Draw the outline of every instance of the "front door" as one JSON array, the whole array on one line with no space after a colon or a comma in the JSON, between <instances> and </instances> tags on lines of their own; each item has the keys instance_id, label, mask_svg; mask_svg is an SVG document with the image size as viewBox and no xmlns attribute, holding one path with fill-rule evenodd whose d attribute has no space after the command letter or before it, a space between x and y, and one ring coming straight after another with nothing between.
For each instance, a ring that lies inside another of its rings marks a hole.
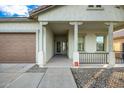
<instances>
[{"instance_id":1,"label":"front door","mask_svg":"<svg viewBox=\"0 0 124 93\"><path fill-rule=\"evenodd\" d=\"M55 53L57 54L61 54L66 55L67 51L67 42L65 41L56 41L55 44Z\"/></svg>"}]
</instances>

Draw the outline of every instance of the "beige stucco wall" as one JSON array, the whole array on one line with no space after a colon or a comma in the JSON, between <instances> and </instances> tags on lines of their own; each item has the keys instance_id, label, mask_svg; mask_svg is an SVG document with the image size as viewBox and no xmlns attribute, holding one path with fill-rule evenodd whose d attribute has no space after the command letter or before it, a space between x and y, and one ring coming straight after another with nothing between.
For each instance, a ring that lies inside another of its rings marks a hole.
<instances>
[{"instance_id":1,"label":"beige stucco wall","mask_svg":"<svg viewBox=\"0 0 124 93\"><path fill-rule=\"evenodd\" d=\"M95 31L91 30L87 31L80 30L79 33L80 36L81 34L85 36L85 42L84 47L85 51L84 52L94 53L95 52L99 52L97 51L96 50L96 36L99 35L104 35L105 37L105 51L106 53L108 48L107 43L107 31L101 31L103 30L99 31ZM68 55L71 60L73 56L73 43L74 45L73 41L73 37L74 35L72 30L70 30L68 36L69 41L68 39L69 42L68 45L69 43L69 55Z\"/></svg>"},{"instance_id":2,"label":"beige stucco wall","mask_svg":"<svg viewBox=\"0 0 124 93\"><path fill-rule=\"evenodd\" d=\"M123 48L124 38L119 38L117 39L118 38L114 39L113 45L114 49L115 52L116 50L115 55L117 58L122 58L122 56L123 56L121 51L123 51Z\"/></svg>"},{"instance_id":3,"label":"beige stucco wall","mask_svg":"<svg viewBox=\"0 0 124 93\"><path fill-rule=\"evenodd\" d=\"M86 33L85 40L85 51L88 52L96 52L96 35L93 33L88 33L87 35Z\"/></svg>"},{"instance_id":4,"label":"beige stucco wall","mask_svg":"<svg viewBox=\"0 0 124 93\"><path fill-rule=\"evenodd\" d=\"M6 22L4 23L0 23L0 32L36 32L37 31L39 27L38 22Z\"/></svg>"},{"instance_id":5,"label":"beige stucco wall","mask_svg":"<svg viewBox=\"0 0 124 93\"><path fill-rule=\"evenodd\" d=\"M122 44L124 43L124 39L122 38L118 39L115 39L113 43L114 49L114 51L122 51Z\"/></svg>"},{"instance_id":6,"label":"beige stucco wall","mask_svg":"<svg viewBox=\"0 0 124 93\"><path fill-rule=\"evenodd\" d=\"M51 58L52 56L53 58L54 52L54 39L52 29L51 31L49 27L47 27L46 34L46 62L48 62Z\"/></svg>"},{"instance_id":7,"label":"beige stucco wall","mask_svg":"<svg viewBox=\"0 0 124 93\"><path fill-rule=\"evenodd\" d=\"M47 11L40 14L39 13L38 20L41 21L76 21L74 20L79 21L124 21L124 9L119 9L117 8L113 5L103 5L103 9L99 10L93 9L95 10L90 10L86 9L89 7L86 5L70 5L66 6L58 6L54 8L50 9Z\"/></svg>"}]
</instances>

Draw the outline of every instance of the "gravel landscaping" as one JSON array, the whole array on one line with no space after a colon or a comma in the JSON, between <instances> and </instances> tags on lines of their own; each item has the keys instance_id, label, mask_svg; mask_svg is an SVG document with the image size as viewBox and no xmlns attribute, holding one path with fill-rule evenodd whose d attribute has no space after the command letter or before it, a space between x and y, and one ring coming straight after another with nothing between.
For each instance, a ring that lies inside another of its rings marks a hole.
<instances>
[{"instance_id":1,"label":"gravel landscaping","mask_svg":"<svg viewBox=\"0 0 124 93\"><path fill-rule=\"evenodd\" d=\"M27 73L45 73L47 69L48 68L41 68L37 65L34 65L34 66L30 68L30 69L25 72Z\"/></svg>"},{"instance_id":2,"label":"gravel landscaping","mask_svg":"<svg viewBox=\"0 0 124 93\"><path fill-rule=\"evenodd\" d=\"M109 69L97 68L72 68L71 70L73 75L78 88L124 88L124 68L113 68Z\"/></svg>"}]
</instances>

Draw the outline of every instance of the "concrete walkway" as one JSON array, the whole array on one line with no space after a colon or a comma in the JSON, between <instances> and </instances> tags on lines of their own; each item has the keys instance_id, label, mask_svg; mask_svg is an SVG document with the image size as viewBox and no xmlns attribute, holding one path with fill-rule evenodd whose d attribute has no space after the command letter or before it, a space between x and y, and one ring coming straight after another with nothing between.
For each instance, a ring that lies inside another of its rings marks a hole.
<instances>
[{"instance_id":1,"label":"concrete walkway","mask_svg":"<svg viewBox=\"0 0 124 93\"><path fill-rule=\"evenodd\" d=\"M77 87L71 72L70 68L49 68L44 71L39 71L38 73L38 70L37 69L34 70L37 70L36 72L28 72L29 68L35 67L34 66L34 64L0 64L0 88L75 88Z\"/></svg>"},{"instance_id":2,"label":"concrete walkway","mask_svg":"<svg viewBox=\"0 0 124 93\"><path fill-rule=\"evenodd\" d=\"M77 87L73 77L70 69L68 68L49 68L45 74L45 76L44 76L42 81L41 82L39 86L41 88L76 88Z\"/></svg>"},{"instance_id":3,"label":"concrete walkway","mask_svg":"<svg viewBox=\"0 0 124 93\"><path fill-rule=\"evenodd\" d=\"M6 87L11 88L37 88L41 79L43 75L43 73L25 73L23 74L16 79L12 82L7 85Z\"/></svg>"},{"instance_id":4,"label":"concrete walkway","mask_svg":"<svg viewBox=\"0 0 124 93\"><path fill-rule=\"evenodd\" d=\"M67 56L61 55L57 55L55 56L50 60L49 61L45 66L45 67L52 68L50 67L54 68L52 67L56 68L60 68L61 67L66 68L70 68L72 65L72 60L70 60Z\"/></svg>"}]
</instances>

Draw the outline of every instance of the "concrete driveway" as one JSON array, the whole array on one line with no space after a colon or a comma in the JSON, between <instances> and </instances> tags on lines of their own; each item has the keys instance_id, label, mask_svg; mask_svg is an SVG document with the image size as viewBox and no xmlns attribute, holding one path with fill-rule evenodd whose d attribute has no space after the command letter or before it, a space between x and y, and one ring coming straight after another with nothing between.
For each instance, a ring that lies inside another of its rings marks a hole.
<instances>
[{"instance_id":1,"label":"concrete driveway","mask_svg":"<svg viewBox=\"0 0 124 93\"><path fill-rule=\"evenodd\" d=\"M35 64L0 64L0 86L1 88L5 87L10 83L16 79L20 76L27 70L33 66Z\"/></svg>"},{"instance_id":2,"label":"concrete driveway","mask_svg":"<svg viewBox=\"0 0 124 93\"><path fill-rule=\"evenodd\" d=\"M0 64L0 88L75 88L77 87L72 74L70 68L39 68L37 65L33 64Z\"/></svg>"}]
</instances>

